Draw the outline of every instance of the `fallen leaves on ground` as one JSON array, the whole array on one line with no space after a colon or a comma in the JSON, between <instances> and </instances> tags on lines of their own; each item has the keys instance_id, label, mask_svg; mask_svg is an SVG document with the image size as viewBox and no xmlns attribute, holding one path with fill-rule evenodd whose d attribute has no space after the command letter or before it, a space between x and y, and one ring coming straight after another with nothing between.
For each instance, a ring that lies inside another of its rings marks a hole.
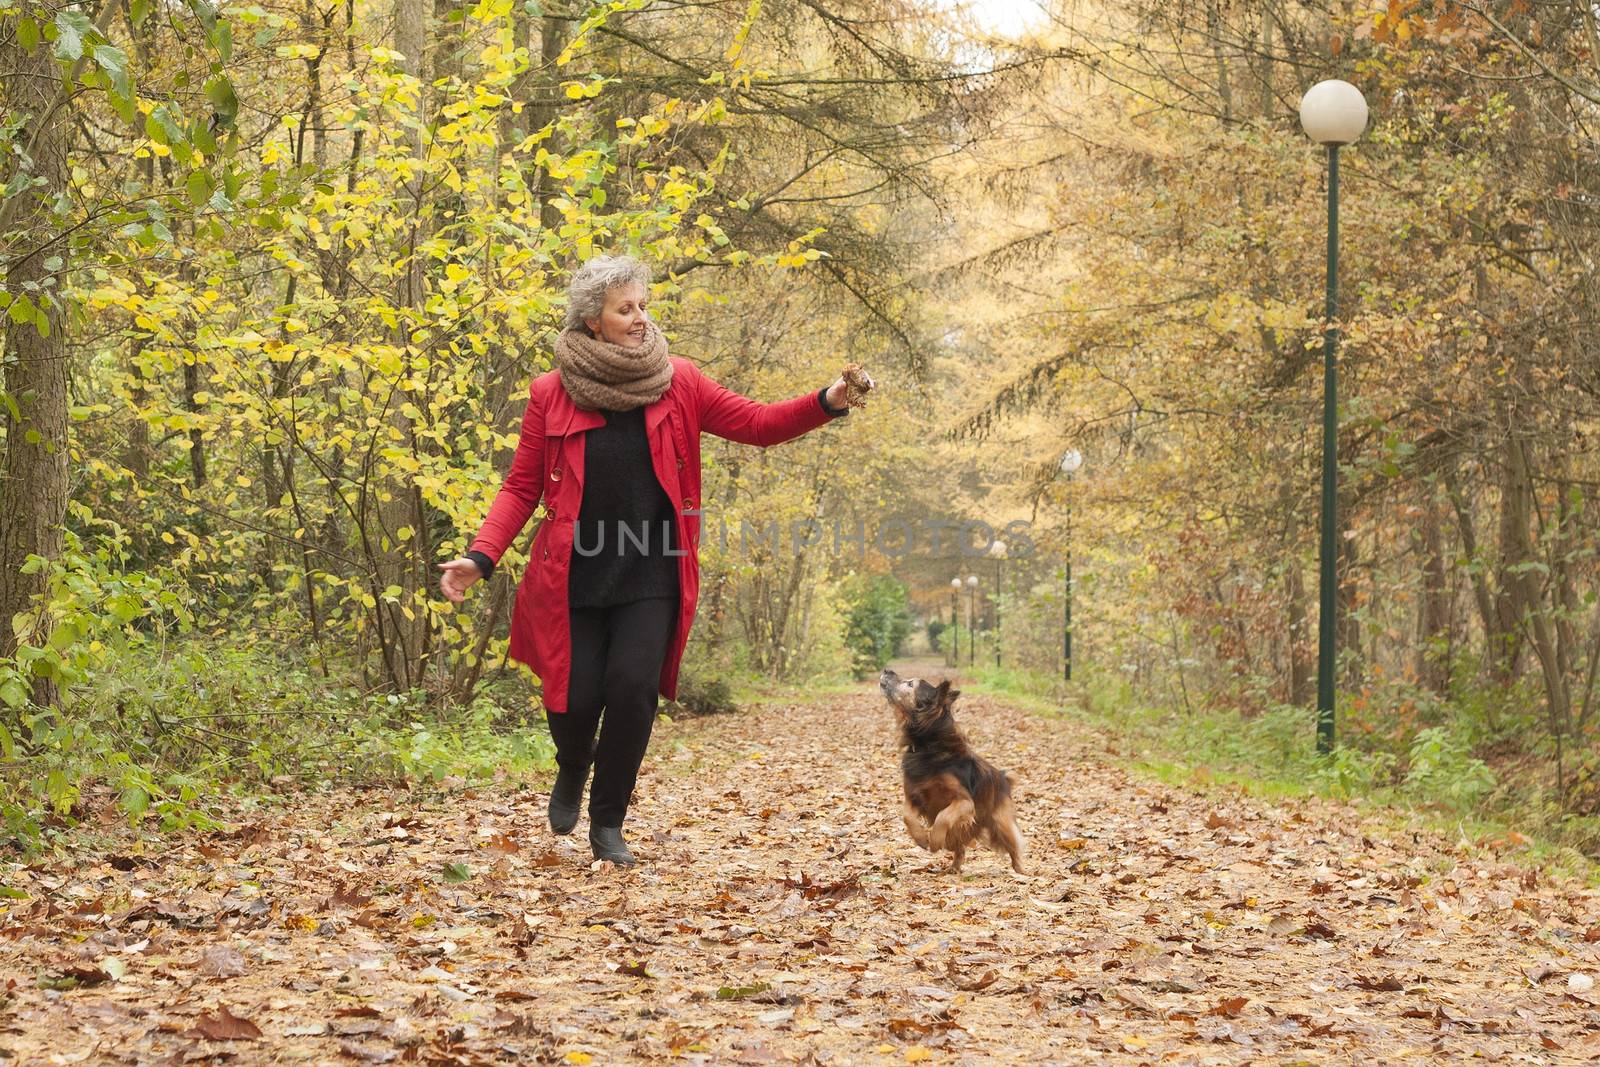
<instances>
[{"instance_id":1,"label":"fallen leaves on ground","mask_svg":"<svg viewBox=\"0 0 1600 1067\"><path fill-rule=\"evenodd\" d=\"M235 830L151 840L107 823L67 860L4 868L0 883L0 1042L17 1062L594 1063L671 1059L715 1063L1187 1063L1456 1061L1566 1063L1600 1056L1600 903L1591 889L1469 854L1423 833L1387 841L1345 806L1321 802L1268 803L1217 790L1199 796L1106 766L1071 722L1031 716L982 695L963 698L957 714L979 749L1018 777L1018 820L1031 845L1032 877L1016 878L998 853L975 852L959 877L905 836L891 715L867 689L859 695L660 726L626 830L644 864L631 872L593 865L583 837L550 835L541 790L477 787L430 793L348 789L237 814Z\"/></svg>"}]
</instances>

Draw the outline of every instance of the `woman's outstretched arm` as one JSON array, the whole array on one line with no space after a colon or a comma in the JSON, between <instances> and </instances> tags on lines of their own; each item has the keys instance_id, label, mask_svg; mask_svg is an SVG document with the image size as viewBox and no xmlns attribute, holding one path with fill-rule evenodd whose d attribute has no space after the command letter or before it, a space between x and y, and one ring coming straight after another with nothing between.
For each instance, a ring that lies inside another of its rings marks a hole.
<instances>
[{"instance_id":1,"label":"woman's outstretched arm","mask_svg":"<svg viewBox=\"0 0 1600 1067\"><path fill-rule=\"evenodd\" d=\"M797 437L825 423L848 415L848 408L829 408L824 398L832 386L783 401L764 403L743 396L725 387L694 367L697 400L701 414L701 428L705 431L737 442L768 447Z\"/></svg>"}]
</instances>

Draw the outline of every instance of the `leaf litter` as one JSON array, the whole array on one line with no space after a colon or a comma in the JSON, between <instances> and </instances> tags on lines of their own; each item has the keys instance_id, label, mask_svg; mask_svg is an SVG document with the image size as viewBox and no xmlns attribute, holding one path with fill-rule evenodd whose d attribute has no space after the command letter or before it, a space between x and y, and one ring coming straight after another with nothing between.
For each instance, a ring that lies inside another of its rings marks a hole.
<instances>
[{"instance_id":1,"label":"leaf litter","mask_svg":"<svg viewBox=\"0 0 1600 1067\"><path fill-rule=\"evenodd\" d=\"M303 796L270 817L240 813L233 830L152 839L106 823L66 860L6 865L0 925L0 1047L14 1062L601 1063L667 1060L714 1063L1208 1063L1393 1061L1584 1062L1600 1056L1600 903L1593 889L1478 856L1422 833L1389 843L1349 806L1305 799L1271 803L1231 793L1192 794L1107 765L1071 722L1032 716L987 696L968 695L961 720L980 750L1016 774L1018 821L1032 846L1031 877L1015 877L997 853L975 852L959 877L908 839L901 824L897 748L882 702L868 692L807 705L763 705L741 715L661 725L627 827L643 865L629 872L593 863L581 841L548 833L541 790L478 786L438 792L351 789Z\"/></svg>"}]
</instances>

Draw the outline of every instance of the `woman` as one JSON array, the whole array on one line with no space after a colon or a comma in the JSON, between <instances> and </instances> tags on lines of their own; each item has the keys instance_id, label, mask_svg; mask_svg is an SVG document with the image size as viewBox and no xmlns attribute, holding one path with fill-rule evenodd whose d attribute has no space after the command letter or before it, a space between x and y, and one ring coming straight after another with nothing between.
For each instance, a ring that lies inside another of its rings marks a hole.
<instances>
[{"instance_id":1,"label":"woman","mask_svg":"<svg viewBox=\"0 0 1600 1067\"><path fill-rule=\"evenodd\" d=\"M512 466L466 556L441 564L441 592L458 604L471 584L488 576L543 497L545 509L513 610L509 654L539 675L559 771L547 805L551 830L564 835L576 826L584 786L593 765L589 838L595 858L628 866L635 862L620 831L655 719L658 693L675 699L681 660L697 602L701 488L699 434L703 430L731 440L766 447L790 440L847 413L845 380L782 402L762 404L721 387L687 359L668 356L666 340L648 315L649 269L631 256L601 256L586 262L570 279L565 325L555 344L555 369L534 378Z\"/></svg>"}]
</instances>

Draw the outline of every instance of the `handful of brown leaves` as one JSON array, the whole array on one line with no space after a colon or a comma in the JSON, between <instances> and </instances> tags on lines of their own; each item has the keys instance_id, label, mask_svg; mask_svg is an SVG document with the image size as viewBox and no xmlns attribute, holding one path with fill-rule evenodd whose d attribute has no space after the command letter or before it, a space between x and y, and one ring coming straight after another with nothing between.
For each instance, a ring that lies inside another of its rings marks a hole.
<instances>
[{"instance_id":1,"label":"handful of brown leaves","mask_svg":"<svg viewBox=\"0 0 1600 1067\"><path fill-rule=\"evenodd\" d=\"M841 376L846 384L846 407L865 407L868 392L875 387L875 383L859 364L851 362L844 367Z\"/></svg>"}]
</instances>

